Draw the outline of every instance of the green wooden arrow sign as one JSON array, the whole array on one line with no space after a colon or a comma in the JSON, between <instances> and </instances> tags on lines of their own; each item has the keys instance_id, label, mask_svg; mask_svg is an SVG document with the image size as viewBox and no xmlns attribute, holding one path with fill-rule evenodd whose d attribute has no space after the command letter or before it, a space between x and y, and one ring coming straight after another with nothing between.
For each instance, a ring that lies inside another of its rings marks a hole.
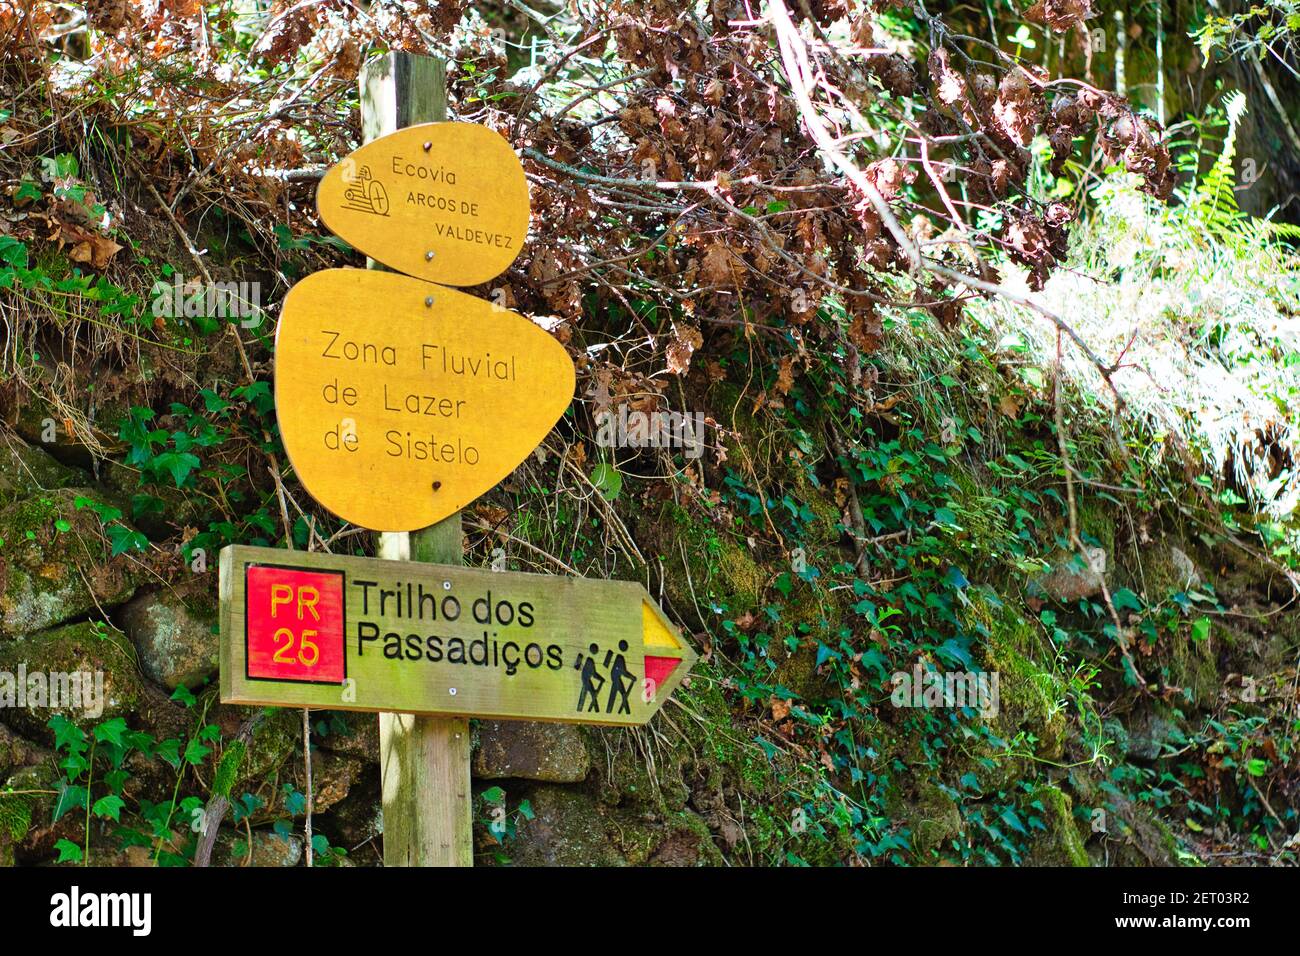
<instances>
[{"instance_id":1,"label":"green wooden arrow sign","mask_svg":"<svg viewBox=\"0 0 1300 956\"><path fill-rule=\"evenodd\" d=\"M646 723L688 673L697 656L642 586L636 583L506 572L230 545L221 552L221 698L228 703L484 717L634 726Z\"/></svg>"}]
</instances>

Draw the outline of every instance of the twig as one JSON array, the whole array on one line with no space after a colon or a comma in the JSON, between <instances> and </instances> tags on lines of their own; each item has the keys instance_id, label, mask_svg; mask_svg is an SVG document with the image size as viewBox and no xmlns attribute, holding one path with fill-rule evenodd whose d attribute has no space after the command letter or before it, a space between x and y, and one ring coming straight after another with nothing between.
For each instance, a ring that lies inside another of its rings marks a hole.
<instances>
[{"instance_id":1,"label":"twig","mask_svg":"<svg viewBox=\"0 0 1300 956\"><path fill-rule=\"evenodd\" d=\"M201 829L194 856L194 866L199 867L208 867L220 826L230 802L228 796L223 794L214 794L205 807L201 825ZM261 710L242 723L235 740L247 748L265 715ZM250 854L251 852L251 833L249 833Z\"/></svg>"}]
</instances>

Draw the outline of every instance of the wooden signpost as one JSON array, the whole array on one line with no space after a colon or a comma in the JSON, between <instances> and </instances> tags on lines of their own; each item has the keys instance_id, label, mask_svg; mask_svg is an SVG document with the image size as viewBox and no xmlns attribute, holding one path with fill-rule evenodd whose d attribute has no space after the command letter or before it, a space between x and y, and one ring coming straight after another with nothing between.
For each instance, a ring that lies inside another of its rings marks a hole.
<instances>
[{"instance_id":1,"label":"wooden signpost","mask_svg":"<svg viewBox=\"0 0 1300 956\"><path fill-rule=\"evenodd\" d=\"M647 723L691 668L696 656L643 587L634 583L475 569L231 545L221 552L221 690L225 702L633 726Z\"/></svg>"},{"instance_id":2,"label":"wooden signpost","mask_svg":"<svg viewBox=\"0 0 1300 956\"><path fill-rule=\"evenodd\" d=\"M389 532L424 528L451 515L501 482L546 436L572 400L575 380L574 365L562 345L538 326L519 315L462 292L397 274L353 269L331 269L315 273L297 284L285 299L276 336L275 395L281 434L295 473L314 498L333 513L363 527Z\"/></svg>"},{"instance_id":3,"label":"wooden signpost","mask_svg":"<svg viewBox=\"0 0 1300 956\"><path fill-rule=\"evenodd\" d=\"M504 271L519 253L528 228L528 188L517 156L496 132L468 124L445 123L444 64L424 57L391 52L367 64L362 73L362 123L367 143L324 176L316 197L321 218L337 234L378 261L408 274L333 268L310 276L290 290L276 336L275 395L281 435L297 477L318 502L347 521L379 532L376 559L236 546L221 551L221 694L223 702L379 712L385 865L472 866L469 716L635 726L648 722L690 670L696 655L639 584L464 569L460 509L501 481L542 441L573 399L575 369L564 347L525 317L447 287L484 283Z\"/></svg>"}]
</instances>

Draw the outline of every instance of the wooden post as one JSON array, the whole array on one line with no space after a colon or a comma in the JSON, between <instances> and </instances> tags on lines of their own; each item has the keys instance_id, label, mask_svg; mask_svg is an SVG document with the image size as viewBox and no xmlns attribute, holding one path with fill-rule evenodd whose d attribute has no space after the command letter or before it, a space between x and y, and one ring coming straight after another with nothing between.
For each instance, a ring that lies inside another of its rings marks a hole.
<instances>
[{"instance_id":1,"label":"wooden post","mask_svg":"<svg viewBox=\"0 0 1300 956\"><path fill-rule=\"evenodd\" d=\"M417 717L411 714L381 713L379 717L384 836L384 862L386 866L473 866L471 824L470 739L467 719ZM446 120L445 65L442 60L392 51L365 64L360 80L363 138L367 142L409 125ZM459 512L433 526L413 533L380 533L378 555L384 558L460 565L464 559L461 517ZM380 268L371 260L369 268Z\"/></svg>"}]
</instances>

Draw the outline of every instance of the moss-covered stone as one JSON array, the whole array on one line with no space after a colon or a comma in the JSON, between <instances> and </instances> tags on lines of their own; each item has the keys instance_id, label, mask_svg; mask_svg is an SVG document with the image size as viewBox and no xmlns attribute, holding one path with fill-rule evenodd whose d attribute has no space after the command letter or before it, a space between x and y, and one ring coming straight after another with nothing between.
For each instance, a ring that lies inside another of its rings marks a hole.
<instances>
[{"instance_id":1,"label":"moss-covered stone","mask_svg":"<svg viewBox=\"0 0 1300 956\"><path fill-rule=\"evenodd\" d=\"M561 783L579 782L586 779L591 763L582 731L576 725L512 721L483 720L478 723L473 764L473 774L480 779L518 778Z\"/></svg>"},{"instance_id":2,"label":"moss-covered stone","mask_svg":"<svg viewBox=\"0 0 1300 956\"><path fill-rule=\"evenodd\" d=\"M705 628L716 626L720 619L735 619L757 609L766 586L768 575L751 553L728 533L696 519L686 509L666 501L657 512L642 512L637 525L638 538L648 553L685 556L663 563L665 589L670 605L684 609L698 609L702 617L698 623Z\"/></svg>"},{"instance_id":3,"label":"moss-covered stone","mask_svg":"<svg viewBox=\"0 0 1300 956\"><path fill-rule=\"evenodd\" d=\"M65 466L39 447L35 447L8 433L0 433L0 507L7 507L17 501L61 488L85 483L87 476L79 470Z\"/></svg>"},{"instance_id":4,"label":"moss-covered stone","mask_svg":"<svg viewBox=\"0 0 1300 956\"><path fill-rule=\"evenodd\" d=\"M1116 521L1110 503L1083 496L1078 505L1079 533L1086 546L1100 547L1108 558L1116 554Z\"/></svg>"},{"instance_id":5,"label":"moss-covered stone","mask_svg":"<svg viewBox=\"0 0 1300 956\"><path fill-rule=\"evenodd\" d=\"M994 605L986 596L975 593L967 610L968 617L986 637L983 649L986 667L999 675L999 706L995 722L1000 738L1010 741L1023 734L1024 743L1041 759L1058 760L1063 753L1067 731L1064 703L1067 694L1059 679L1037 662L1051 659L1054 653L1036 626L1021 616L1008 604Z\"/></svg>"},{"instance_id":6,"label":"moss-covered stone","mask_svg":"<svg viewBox=\"0 0 1300 956\"><path fill-rule=\"evenodd\" d=\"M1074 604L1081 600L1096 597L1103 592L1108 551L1094 546L1089 546L1089 556L1086 562L1080 554L1061 550L1050 557L1048 570L1031 578L1028 586L1031 594L1040 595L1062 604Z\"/></svg>"},{"instance_id":7,"label":"moss-covered stone","mask_svg":"<svg viewBox=\"0 0 1300 956\"><path fill-rule=\"evenodd\" d=\"M296 867L303 858L303 838L295 834L282 836L272 831L264 830L253 830L250 843L248 834L242 830L222 828L216 839L211 860L214 866L227 867L247 866L260 867Z\"/></svg>"},{"instance_id":8,"label":"moss-covered stone","mask_svg":"<svg viewBox=\"0 0 1300 956\"><path fill-rule=\"evenodd\" d=\"M964 826L960 810L955 801L931 780L926 780L918 787L918 797L908 809L909 822L912 836L912 847L921 863L939 862L950 849L950 843L961 836Z\"/></svg>"},{"instance_id":9,"label":"moss-covered stone","mask_svg":"<svg viewBox=\"0 0 1300 956\"><path fill-rule=\"evenodd\" d=\"M117 716L134 717L143 707L145 691L125 635L104 624L83 622L0 642L0 702L4 702L6 723L33 739L52 746L53 734L46 724L55 715L62 715L83 728ZM28 706L18 706L17 692L20 679L26 682L22 694ZM38 693L43 697L43 705L34 703Z\"/></svg>"},{"instance_id":10,"label":"moss-covered stone","mask_svg":"<svg viewBox=\"0 0 1300 956\"><path fill-rule=\"evenodd\" d=\"M16 768L28 765L39 759L45 754L44 749L16 734L0 722L0 779Z\"/></svg>"},{"instance_id":11,"label":"moss-covered stone","mask_svg":"<svg viewBox=\"0 0 1300 956\"><path fill-rule=\"evenodd\" d=\"M182 685L193 690L216 674L218 665L217 607L208 582L198 579L179 586L138 595L125 605L120 616L124 629L138 651L140 666L145 675L170 690Z\"/></svg>"},{"instance_id":12,"label":"moss-covered stone","mask_svg":"<svg viewBox=\"0 0 1300 956\"><path fill-rule=\"evenodd\" d=\"M335 712L319 713L313 712L314 735L313 740L316 746L339 753L349 754L371 764L379 762L379 723L374 714L355 712Z\"/></svg>"},{"instance_id":13,"label":"moss-covered stone","mask_svg":"<svg viewBox=\"0 0 1300 956\"><path fill-rule=\"evenodd\" d=\"M47 858L59 838L81 839L81 823L70 814L66 815L56 823L51 818L61 773L53 756L49 755L12 773L4 780L0 790L18 792L10 794L3 799L11 802L8 811L16 833L18 821L25 820L26 824L22 834L9 838L9 849L4 849L5 837L0 834L0 860L9 859L11 863L34 859L38 860Z\"/></svg>"},{"instance_id":14,"label":"moss-covered stone","mask_svg":"<svg viewBox=\"0 0 1300 956\"><path fill-rule=\"evenodd\" d=\"M97 516L88 508L78 510L74 502L80 497L104 500L90 488L66 488L18 501L0 511L0 633L0 638L43 629L125 601L133 594L141 571L124 555L111 557Z\"/></svg>"},{"instance_id":15,"label":"moss-covered stone","mask_svg":"<svg viewBox=\"0 0 1300 956\"><path fill-rule=\"evenodd\" d=\"M63 413L50 402L29 390L23 390L16 399L5 403L1 410L10 428L24 441L30 445L40 447L59 462L78 469L89 470L94 466L96 449L107 451L114 449L118 443L116 437L101 426L81 420L66 421ZM102 420L115 422L111 429L114 433L119 413L106 412Z\"/></svg>"},{"instance_id":16,"label":"moss-covered stone","mask_svg":"<svg viewBox=\"0 0 1300 956\"><path fill-rule=\"evenodd\" d=\"M1201 574L1187 551L1176 542L1166 539L1140 553L1140 585L1149 603L1158 603L1165 600L1173 593L1185 591L1201 583Z\"/></svg>"},{"instance_id":17,"label":"moss-covered stone","mask_svg":"<svg viewBox=\"0 0 1300 956\"><path fill-rule=\"evenodd\" d=\"M1038 836L1033 845L1028 859L1029 865L1042 866L1071 866L1086 867L1092 865L1083 838L1073 812L1073 805L1068 795L1057 786L1046 785L1039 788L1033 795L1033 803L1041 807L1041 815L1046 831Z\"/></svg>"},{"instance_id":18,"label":"moss-covered stone","mask_svg":"<svg viewBox=\"0 0 1300 956\"><path fill-rule=\"evenodd\" d=\"M613 847L606 829L604 812L591 795L580 790L553 784L535 784L520 797L527 800L533 814L532 819L521 819L517 826L516 836L500 849L511 863L522 866L621 866L627 863ZM488 854L483 862L492 862L493 854Z\"/></svg>"},{"instance_id":19,"label":"moss-covered stone","mask_svg":"<svg viewBox=\"0 0 1300 956\"><path fill-rule=\"evenodd\" d=\"M285 709L268 710L254 730L231 788L232 799L236 799L245 792L257 795L270 807L280 801L281 785L297 780L296 771L285 766L292 756L301 753L301 712ZM222 729L223 737L229 739L238 733L243 721L254 713L248 708L217 704L211 711L209 719ZM263 822L263 817L258 817L256 822ZM264 806L263 815L269 811Z\"/></svg>"}]
</instances>

